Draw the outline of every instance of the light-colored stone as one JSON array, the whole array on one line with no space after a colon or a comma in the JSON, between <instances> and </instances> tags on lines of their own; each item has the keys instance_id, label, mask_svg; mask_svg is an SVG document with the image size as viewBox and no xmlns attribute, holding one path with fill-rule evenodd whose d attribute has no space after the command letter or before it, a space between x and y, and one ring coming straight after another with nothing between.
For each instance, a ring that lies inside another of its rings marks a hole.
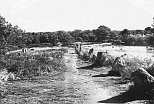
<instances>
[{"instance_id":1,"label":"light-colored stone","mask_svg":"<svg viewBox=\"0 0 154 104\"><path fill-rule=\"evenodd\" d=\"M6 75L2 77L2 80L6 81L11 80L15 80L15 74L11 72Z\"/></svg>"},{"instance_id":2,"label":"light-colored stone","mask_svg":"<svg viewBox=\"0 0 154 104\"><path fill-rule=\"evenodd\" d=\"M126 67L126 63L123 57L123 55L119 57L116 57L113 63L112 67L112 71L116 71L120 72L120 73L123 78L130 77L128 73L128 68Z\"/></svg>"}]
</instances>

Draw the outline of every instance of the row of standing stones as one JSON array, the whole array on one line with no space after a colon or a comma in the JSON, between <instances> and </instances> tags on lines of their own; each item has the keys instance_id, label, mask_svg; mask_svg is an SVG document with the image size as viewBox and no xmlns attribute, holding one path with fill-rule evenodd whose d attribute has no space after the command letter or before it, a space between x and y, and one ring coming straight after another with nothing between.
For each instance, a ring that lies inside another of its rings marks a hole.
<instances>
[{"instance_id":1,"label":"row of standing stones","mask_svg":"<svg viewBox=\"0 0 154 104\"><path fill-rule=\"evenodd\" d=\"M124 74L123 74L125 71L126 63L125 65L125 60L122 58L127 54L122 55L121 57L117 57L114 59L109 55L107 55L107 52L98 52L96 57L93 53L94 49L92 47L87 54L89 58L88 62L89 61L93 62L92 67L95 67L100 66L98 67L106 66L110 66L113 68L107 73L114 75L114 74L119 76L119 74L122 78L124 77L128 77ZM130 79L134 82L134 86L139 87L144 87L151 90L154 86L154 77L147 71L143 68L140 68L130 74L129 79ZM74 44L76 53L80 56L82 57L83 54L82 49L81 47L82 43L77 43L79 44Z\"/></svg>"},{"instance_id":2,"label":"row of standing stones","mask_svg":"<svg viewBox=\"0 0 154 104\"><path fill-rule=\"evenodd\" d=\"M89 60L92 64L91 67L97 67L108 66L106 67L111 66L112 68L110 72L109 70L109 74L116 75L124 77L127 77L125 76L127 75L123 74L125 69L125 62L123 58L124 55L120 57L116 57L115 59L109 55L107 55L107 52L98 52L96 57L93 53L94 49L92 47L87 54L88 56L88 62ZM154 81L154 77L150 74L143 68L140 68L134 72L131 73L131 76L129 76L134 83L135 86L144 86L146 87L153 86ZM0 84L5 84L3 83L9 80L13 80L18 79L15 76L14 72L13 71L9 71L9 73L7 69L6 69L1 73L0 74ZM82 57L83 54L81 45L83 44L79 43L78 44L74 44L76 53L77 53L79 57L80 56ZM8 70L12 70L14 69L10 69Z\"/></svg>"}]
</instances>

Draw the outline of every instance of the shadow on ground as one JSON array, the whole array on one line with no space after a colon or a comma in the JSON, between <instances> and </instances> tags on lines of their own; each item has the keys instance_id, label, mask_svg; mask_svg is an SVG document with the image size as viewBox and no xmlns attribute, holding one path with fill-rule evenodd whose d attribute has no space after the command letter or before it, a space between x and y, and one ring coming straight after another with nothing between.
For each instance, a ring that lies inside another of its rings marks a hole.
<instances>
[{"instance_id":1,"label":"shadow on ground","mask_svg":"<svg viewBox=\"0 0 154 104\"><path fill-rule=\"evenodd\" d=\"M134 86L130 86L129 88L130 89L125 92L118 95L105 100L98 101L98 103L105 103L105 104L107 103L112 104L110 103L118 104L130 102L138 100L148 100L149 102L149 104L154 104L154 89L153 89L154 87L152 86L146 85L148 86L141 86L143 87L139 86L139 87ZM106 77L113 76L120 77L120 73L114 71L110 71L106 74L102 74L91 76L94 77ZM121 79L117 81L113 84L126 84L132 81L129 79Z\"/></svg>"},{"instance_id":2,"label":"shadow on ground","mask_svg":"<svg viewBox=\"0 0 154 104\"><path fill-rule=\"evenodd\" d=\"M91 69L96 68L100 68L100 66L92 64L92 65L85 66L77 68L78 69Z\"/></svg>"},{"instance_id":3,"label":"shadow on ground","mask_svg":"<svg viewBox=\"0 0 154 104\"><path fill-rule=\"evenodd\" d=\"M148 100L149 102L153 102L153 103L150 104L153 104L154 103L154 97L153 94L154 96L154 91L149 90L151 91L149 91L146 87L142 88L144 87L140 88L142 87L131 87L129 90L121 94L105 100L99 101L97 102L100 103L117 103L117 104L121 103L125 103L134 101L139 100Z\"/></svg>"},{"instance_id":4,"label":"shadow on ground","mask_svg":"<svg viewBox=\"0 0 154 104\"><path fill-rule=\"evenodd\" d=\"M116 71L108 71L108 73L106 74L102 74L91 76L94 77L102 77L113 76L120 77L121 76L120 72Z\"/></svg>"}]
</instances>

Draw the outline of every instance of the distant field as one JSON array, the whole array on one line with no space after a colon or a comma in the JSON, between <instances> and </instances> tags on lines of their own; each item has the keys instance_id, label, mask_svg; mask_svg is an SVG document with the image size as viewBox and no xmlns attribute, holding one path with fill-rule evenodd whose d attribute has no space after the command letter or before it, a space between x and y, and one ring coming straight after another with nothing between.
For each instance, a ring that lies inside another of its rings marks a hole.
<instances>
[{"instance_id":1,"label":"distant field","mask_svg":"<svg viewBox=\"0 0 154 104\"><path fill-rule=\"evenodd\" d=\"M94 48L94 54L97 55L97 52L102 51L100 52L105 52L107 51L110 55L114 56L118 56L122 55L126 53L129 57L137 57L141 59L148 58L152 59L154 62L154 58L153 55L154 57L154 52L150 51L147 51L146 47L142 46L104 46L104 47L97 45L85 45L81 47L83 48L82 49L85 51L87 51L91 48Z\"/></svg>"}]
</instances>

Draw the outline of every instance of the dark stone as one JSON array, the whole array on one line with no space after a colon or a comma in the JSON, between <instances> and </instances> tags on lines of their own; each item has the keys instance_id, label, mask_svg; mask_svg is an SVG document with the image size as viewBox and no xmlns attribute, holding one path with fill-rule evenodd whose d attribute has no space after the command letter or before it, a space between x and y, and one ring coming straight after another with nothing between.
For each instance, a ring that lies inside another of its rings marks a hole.
<instances>
[{"instance_id":1,"label":"dark stone","mask_svg":"<svg viewBox=\"0 0 154 104\"><path fill-rule=\"evenodd\" d=\"M139 68L139 69L131 74L131 77L133 81L135 86L149 86L153 85L154 81L154 77L150 74L144 69L143 68Z\"/></svg>"},{"instance_id":2,"label":"dark stone","mask_svg":"<svg viewBox=\"0 0 154 104\"><path fill-rule=\"evenodd\" d=\"M116 76L120 77L121 75L122 74L118 71L112 71L112 70L108 72L108 75L111 76Z\"/></svg>"}]
</instances>

